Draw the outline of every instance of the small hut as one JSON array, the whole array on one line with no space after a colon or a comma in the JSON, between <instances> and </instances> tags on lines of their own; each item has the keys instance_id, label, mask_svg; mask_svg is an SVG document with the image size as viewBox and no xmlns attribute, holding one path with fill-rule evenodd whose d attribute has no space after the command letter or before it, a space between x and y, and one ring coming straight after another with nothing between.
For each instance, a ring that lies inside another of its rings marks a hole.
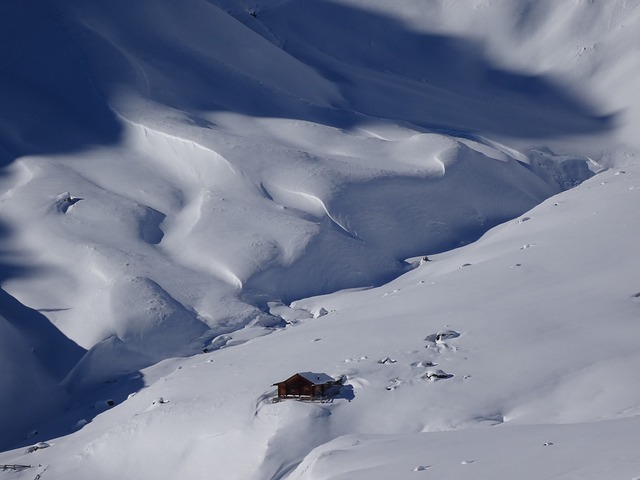
<instances>
[{"instance_id":1,"label":"small hut","mask_svg":"<svg viewBox=\"0 0 640 480\"><path fill-rule=\"evenodd\" d=\"M328 397L328 390L340 383L328 375L323 373L303 372L299 372L285 380L274 384L278 389L278 399L293 398L304 400L319 400Z\"/></svg>"}]
</instances>

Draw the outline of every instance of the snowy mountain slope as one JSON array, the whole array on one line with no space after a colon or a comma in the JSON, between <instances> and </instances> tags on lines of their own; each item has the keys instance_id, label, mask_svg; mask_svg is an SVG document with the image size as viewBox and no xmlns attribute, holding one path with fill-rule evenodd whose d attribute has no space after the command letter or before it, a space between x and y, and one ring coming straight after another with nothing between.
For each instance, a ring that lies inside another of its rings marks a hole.
<instances>
[{"instance_id":1,"label":"snowy mountain slope","mask_svg":"<svg viewBox=\"0 0 640 480\"><path fill-rule=\"evenodd\" d=\"M33 428L40 422L46 421L60 410L68 400L63 389L60 385L61 378L50 372L48 367L56 366L56 362L50 358L39 358L41 352L33 347L31 342L25 341L25 334L20 330L20 326L8 320L4 316L0 316L0 346L2 350L3 360L1 370L3 385L3 393L0 397L0 409L10 414L3 417L2 433L5 439L19 438L23 436L26 429ZM3 311L6 304L3 298L9 296L1 291L3 299ZM54 343L56 339L52 334L50 342ZM45 397L47 402L42 402Z\"/></svg>"},{"instance_id":2,"label":"snowy mountain slope","mask_svg":"<svg viewBox=\"0 0 640 480\"><path fill-rule=\"evenodd\" d=\"M1 400L2 449L58 437L53 448L34 452L51 476L74 478L74 472L89 471L97 478L137 475L142 478L209 475L212 464L230 478L283 478L316 447L341 435L408 433L501 423L582 422L637 414L636 389L628 380L638 363L633 347L637 310L634 265L637 102L633 80L640 67L636 46L637 2L398 2L266 2L258 6L237 1L137 2L31 2L2 4L2 111L0 115L0 272L2 283L3 348L0 355L9 382ZM262 403L271 383L302 369L349 375L351 388L331 406ZM471 246L444 254L414 270L406 258L444 252L473 241L492 227L520 215L546 199L591 177L600 165L616 168L566 193L543 204L520 223L507 223ZM424 380L424 352L454 377L431 383ZM44 337L54 339L52 353L69 361L42 361L28 353ZM447 348L422 339L446 327L462 333ZM305 300L300 298L371 285L381 288ZM315 460L317 451L294 473L300 477L312 461L328 472L342 472ZM158 449L164 454L159 464L135 461ZM7 450L7 463L35 459ZM37 323L36 331L14 326L24 318ZM506 383L498 374L511 358ZM22 305L16 318L6 305ZM333 312L314 321L323 307ZM152 402L165 394L170 403Z\"/></svg>"},{"instance_id":3,"label":"snowy mountain slope","mask_svg":"<svg viewBox=\"0 0 640 480\"><path fill-rule=\"evenodd\" d=\"M521 167L526 158L472 140L426 133L416 127L394 126L393 137L385 138L388 120L369 120L357 111L358 102L336 97L337 85L322 77L315 62L310 67L244 26L213 5L195 1L190 9L183 5L185 24L171 22L176 6L112 4L107 8L94 3L64 2L48 15L52 23L45 23L38 1L30 5L33 17L20 11L15 24L28 28L33 21L56 54L61 69L47 85L34 84L33 90L54 89L52 96L65 98L76 90L89 91L103 102L101 109L73 111L73 121L103 127L102 109L115 109L119 143L51 157L26 156L6 167L5 221L14 232L11 239L39 255L37 280L14 279L6 288L20 300L35 305L45 300L53 321L64 333L88 348L114 335L124 341L117 305L128 301L115 286L124 278L138 278L156 285L197 321L213 327L208 338L265 318L261 309L268 300L287 299L383 282L405 270L404 258L471 240L487 228L524 211L558 190L556 182ZM398 195L397 202L378 207L375 216L365 209L382 184ZM9 62L15 76L44 80L39 62ZM25 142L10 147L26 154L48 148ZM245 96L252 108L273 101L256 112L229 101ZM181 342L173 343L164 356L185 354ZM42 114L37 120L65 126L56 116ZM403 61L409 65L420 52L409 51ZM89 268L66 268L74 258ZM283 119L250 119L246 113ZM78 147L96 141L90 136L78 141ZM570 181L580 181L591 173L585 170ZM454 189L470 190L468 195L450 195ZM389 99L402 106L403 98L390 94ZM487 165L473 173L464 171L482 163ZM261 218L271 219L253 232ZM255 56L266 59L266 63L251 62ZM435 206L440 202L450 204L446 210ZM498 183L503 199L494 195ZM53 131L53 141L65 134ZM58 284L71 285L59 293ZM80 54L82 61L69 65Z\"/></svg>"},{"instance_id":4,"label":"snowy mountain slope","mask_svg":"<svg viewBox=\"0 0 640 480\"><path fill-rule=\"evenodd\" d=\"M525 74L502 67L486 57L479 44L465 35L453 36L443 33L419 32L374 11L343 2L310 1L278 3L277 7L260 9L256 19L278 38L284 49L307 63L315 65L332 78L343 78L341 93L353 109L371 116L408 121L422 126L506 136L542 138L573 133L593 133L607 129L607 119L599 116L552 77ZM497 96L504 100L496 103Z\"/></svg>"},{"instance_id":5,"label":"snowy mountain slope","mask_svg":"<svg viewBox=\"0 0 640 480\"><path fill-rule=\"evenodd\" d=\"M294 325L246 343L185 359L168 360L143 372L145 388L95 419L78 432L55 440L52 447L25 455L22 449L2 454L7 463L46 464L51 478L72 478L78 470L101 479L131 474L142 478L186 476L205 478L213 474L235 478L334 478L388 478L389 473L411 479L415 468L423 465L447 478L474 477L569 478L578 471L587 478L598 478L605 465L620 479L637 475L637 435L633 429L640 407L635 375L639 359L635 341L638 333L637 256L631 255L639 224L633 218L638 179L636 168L608 172L537 207L524 217L496 228L474 244L440 255L387 285L367 290L343 292L294 302L299 320ZM289 401L271 404L272 384L298 370L320 371L348 377L343 395L327 405ZM94 408L87 400L65 415L69 429ZM618 231L615 255L603 255L601 231ZM452 378L427 380L426 373L440 368ZM303 317L303 311L317 312L321 307L330 312L318 318ZM433 334L448 330L460 333L437 342ZM607 202L587 211L583 205L594 205L606 190ZM611 448L604 448L599 435L606 435Z\"/></svg>"}]
</instances>

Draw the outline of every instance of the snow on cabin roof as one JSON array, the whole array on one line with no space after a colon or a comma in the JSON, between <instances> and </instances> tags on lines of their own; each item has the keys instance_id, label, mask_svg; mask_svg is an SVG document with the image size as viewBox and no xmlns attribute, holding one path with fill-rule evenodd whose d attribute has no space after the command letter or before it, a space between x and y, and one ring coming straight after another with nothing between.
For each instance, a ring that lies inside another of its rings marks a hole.
<instances>
[{"instance_id":1,"label":"snow on cabin roof","mask_svg":"<svg viewBox=\"0 0 640 480\"><path fill-rule=\"evenodd\" d=\"M276 383L272 384L275 386L284 383L288 382L294 378L299 375L311 383L315 385L321 385L330 382L332 383L337 381L335 379L324 373L306 372L298 372L285 380L281 382Z\"/></svg>"},{"instance_id":2,"label":"snow on cabin roof","mask_svg":"<svg viewBox=\"0 0 640 480\"><path fill-rule=\"evenodd\" d=\"M335 380L331 377L325 373L303 372L298 372L298 374L314 384L319 385L324 384L328 382L334 382Z\"/></svg>"}]
</instances>

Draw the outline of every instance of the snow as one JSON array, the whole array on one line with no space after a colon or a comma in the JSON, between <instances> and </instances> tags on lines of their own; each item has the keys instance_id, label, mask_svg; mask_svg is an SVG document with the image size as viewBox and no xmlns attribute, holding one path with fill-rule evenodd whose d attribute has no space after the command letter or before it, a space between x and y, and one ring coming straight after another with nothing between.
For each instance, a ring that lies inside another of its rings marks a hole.
<instances>
[{"instance_id":1,"label":"snow","mask_svg":"<svg viewBox=\"0 0 640 480\"><path fill-rule=\"evenodd\" d=\"M321 385L326 383L336 381L328 375L323 373L307 372L299 372L298 374L308 380L317 385Z\"/></svg>"},{"instance_id":2,"label":"snow","mask_svg":"<svg viewBox=\"0 0 640 480\"><path fill-rule=\"evenodd\" d=\"M553 0L442 1L322 0L251 2L245 0L101 2L34 0L0 6L0 275L0 476L8 479L217 478L269 480L427 478L639 478L637 422L640 417L638 296L640 171L637 164L640 109L635 80L640 73L638 1L560 2ZM344 381L339 393L326 402L279 401L273 384L298 372Z\"/></svg>"},{"instance_id":3,"label":"snow","mask_svg":"<svg viewBox=\"0 0 640 480\"><path fill-rule=\"evenodd\" d=\"M437 435L391 435L382 437L358 435L345 436L328 443L317 449L288 477L294 479L309 478L310 473L317 479L353 479L388 478L411 479L434 476L444 479L489 478L511 478L525 476L529 478L551 478L550 472L554 472L553 478L574 478L595 479L606 478L614 473L621 478L636 479L637 463L630 459L636 456L637 443L626 443L627 439L636 437L637 419L631 422L618 420L600 423L541 426L536 425L458 430L442 432ZM608 448L614 442L619 448Z\"/></svg>"}]
</instances>

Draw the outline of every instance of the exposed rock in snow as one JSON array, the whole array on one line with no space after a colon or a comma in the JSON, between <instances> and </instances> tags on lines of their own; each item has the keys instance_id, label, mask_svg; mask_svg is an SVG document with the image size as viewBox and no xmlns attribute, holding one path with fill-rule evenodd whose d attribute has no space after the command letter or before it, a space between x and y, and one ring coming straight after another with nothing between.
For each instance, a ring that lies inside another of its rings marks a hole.
<instances>
[{"instance_id":1,"label":"exposed rock in snow","mask_svg":"<svg viewBox=\"0 0 640 480\"><path fill-rule=\"evenodd\" d=\"M32 453L37 451L40 450L48 448L52 445L46 442L38 442L38 443L31 446L26 450L26 453Z\"/></svg>"},{"instance_id":2,"label":"exposed rock in snow","mask_svg":"<svg viewBox=\"0 0 640 480\"><path fill-rule=\"evenodd\" d=\"M449 374L440 369L430 369L424 374L423 378L434 381L436 380L452 378L454 376L451 374Z\"/></svg>"}]
</instances>

